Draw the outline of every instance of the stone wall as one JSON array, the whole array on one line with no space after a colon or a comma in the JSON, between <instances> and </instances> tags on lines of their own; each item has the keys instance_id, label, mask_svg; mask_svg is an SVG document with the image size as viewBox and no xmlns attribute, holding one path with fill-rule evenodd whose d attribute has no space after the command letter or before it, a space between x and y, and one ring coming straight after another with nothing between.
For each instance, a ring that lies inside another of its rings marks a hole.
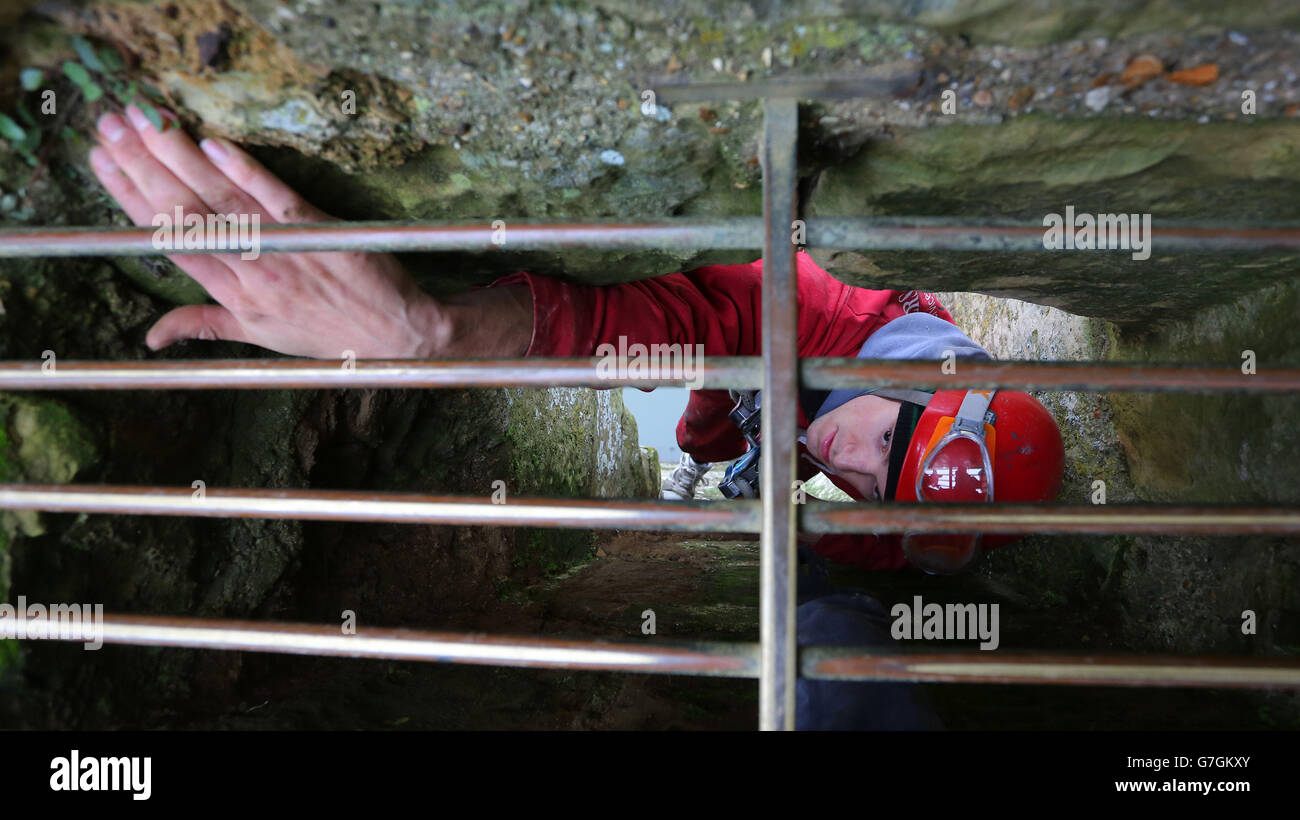
<instances>
[{"instance_id":1,"label":"stone wall","mask_svg":"<svg viewBox=\"0 0 1300 820\"><path fill-rule=\"evenodd\" d=\"M94 116L123 103L128 83L151 84L194 134L222 134L240 142L318 205L344 219L639 219L752 215L760 213L759 106L741 103L642 106L652 78L752 81L771 76L879 73L909 76L911 90L893 99L812 103L802 106L800 171L804 214L1040 219L1048 211L1152 212L1157 238L1162 219L1258 221L1300 219L1300 46L1295 9L1279 2L988 0L984 2L526 2L467 3L240 0L64 0L4 6L0 112L35 111L38 90L20 91L19 71L37 67L61 101L58 115L36 121L42 140L30 166L7 140L0 144L0 225L126 224L85 166ZM0 479L217 486L354 488L490 494L497 479L513 494L647 496L657 483L616 391L558 390L91 393L0 397ZM330 621L350 607L369 625L440 626L581 560L594 550L588 532L106 516L6 516L0 540L0 593L9 567L18 593L73 601L92 593L111 610ZM817 258L843 280L864 286L956 290L1029 300L1008 304L973 295L951 299L961 324L1002 357L1239 361L1241 349L1256 349L1261 369L1295 359L1295 254L1168 255L1144 261L1123 254L819 253ZM1294 544L1278 539L1052 539L995 554L984 577L1035 606L1106 621L1112 646L1204 651L1295 651L1297 623ZM1287 468L1297 449L1293 399L1065 394L1045 398L1067 432L1066 501L1085 502L1095 479L1107 480L1109 500L1295 502ZM233 344L186 343L158 355L145 352L143 333L170 305L204 300L202 290L164 259L0 260L0 358L36 360L48 349L69 360L261 356ZM429 292L443 295L524 267L595 284L641 279L711 261L749 261L756 252L516 252L411 255L404 259ZM48 705L50 725L114 724L180 698L231 690L239 660L137 649L96 661L95 674L113 693L80 717ZM96 74L106 97L87 105L59 67L77 58L72 33L116 52L125 67ZM26 668L42 692L73 691L80 657L45 648ZM1153 55L1163 73L1143 83L1126 83L1125 70L1137 55ZM1168 72L1213 64L1218 76L1204 86L1173 82ZM1261 612L1261 639L1243 641L1233 621L1249 606ZM1257 114L1242 112L1245 91L1257 95Z\"/></svg>"}]
</instances>

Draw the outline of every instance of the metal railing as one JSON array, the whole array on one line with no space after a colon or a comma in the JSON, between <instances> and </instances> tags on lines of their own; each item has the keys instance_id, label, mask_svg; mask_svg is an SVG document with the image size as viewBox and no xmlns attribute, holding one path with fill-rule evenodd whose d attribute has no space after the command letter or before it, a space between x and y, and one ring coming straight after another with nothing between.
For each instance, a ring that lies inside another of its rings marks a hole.
<instances>
[{"instance_id":1,"label":"metal railing","mask_svg":"<svg viewBox=\"0 0 1300 820\"><path fill-rule=\"evenodd\" d=\"M888 652L864 648L796 647L794 554L797 530L815 533L983 530L1005 533L1176 533L1199 534L1300 533L1300 508L1027 505L901 505L865 503L797 509L791 493L765 492L760 500L711 503L514 498L505 506L480 498L403 493L207 488L203 504L193 503L191 488L0 484L0 508L67 512L749 533L760 533L760 639L758 643L634 644L364 628L344 636L336 625L270 624L216 619L107 615L103 621L105 643L523 666L758 678L760 729L793 729L796 678L1141 686L1300 687L1300 664L1279 659L980 652ZM664 99L762 98L763 217L707 221L667 220L649 223L511 223L511 248L763 248L762 357L714 358L700 363L696 387L763 389L761 483L767 487L790 487L796 470L797 389L879 386L1150 391L1300 392L1300 368L1268 370L1244 379L1237 367L1077 363L971 362L949 376L929 362L797 358L795 248L790 239L796 201L797 97L878 95L895 81L845 81L663 88ZM0 362L0 390L50 390L674 386L681 378L608 378L588 359L362 360L345 369L332 361L277 360L64 362L48 372L39 362ZM982 220L898 219L808 219L807 245L824 248L993 251L1042 250L1042 226ZM260 252L344 250L493 250L493 227L475 224L367 222L263 226ZM0 256L155 255L150 228L37 228L0 230ZM1161 223L1161 251L1300 248L1300 226L1250 228Z\"/></svg>"}]
</instances>

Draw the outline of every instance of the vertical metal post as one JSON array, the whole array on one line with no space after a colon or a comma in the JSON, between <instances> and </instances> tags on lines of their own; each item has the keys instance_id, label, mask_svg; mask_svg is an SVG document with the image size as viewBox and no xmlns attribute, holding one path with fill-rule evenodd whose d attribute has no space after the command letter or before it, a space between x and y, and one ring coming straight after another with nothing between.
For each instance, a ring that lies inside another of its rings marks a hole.
<instances>
[{"instance_id":1,"label":"vertical metal post","mask_svg":"<svg viewBox=\"0 0 1300 820\"><path fill-rule=\"evenodd\" d=\"M763 386L761 408L761 529L760 695L760 730L785 730L794 729L796 664L795 560L796 526L792 487L796 474L797 398L798 394L796 249L792 241L792 222L796 217L797 171L797 102L791 98L765 99L765 122L762 151L764 221L765 225L762 291Z\"/></svg>"}]
</instances>

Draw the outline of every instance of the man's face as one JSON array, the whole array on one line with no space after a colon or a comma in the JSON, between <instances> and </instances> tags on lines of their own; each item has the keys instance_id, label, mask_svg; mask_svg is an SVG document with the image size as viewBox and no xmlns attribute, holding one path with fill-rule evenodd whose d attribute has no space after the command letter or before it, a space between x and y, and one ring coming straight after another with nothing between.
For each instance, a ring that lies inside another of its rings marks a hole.
<instances>
[{"instance_id":1,"label":"man's face","mask_svg":"<svg viewBox=\"0 0 1300 820\"><path fill-rule=\"evenodd\" d=\"M880 500L887 486L890 449L901 402L867 394L852 400L813 421L805 434L809 452L856 488L866 500Z\"/></svg>"}]
</instances>

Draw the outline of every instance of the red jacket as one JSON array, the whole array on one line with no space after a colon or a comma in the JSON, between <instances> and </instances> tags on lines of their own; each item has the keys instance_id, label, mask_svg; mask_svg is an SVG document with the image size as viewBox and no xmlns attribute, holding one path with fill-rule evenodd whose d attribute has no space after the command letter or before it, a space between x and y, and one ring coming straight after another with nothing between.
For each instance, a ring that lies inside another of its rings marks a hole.
<instances>
[{"instance_id":1,"label":"red jacket","mask_svg":"<svg viewBox=\"0 0 1300 820\"><path fill-rule=\"evenodd\" d=\"M626 337L626 344L702 344L704 356L756 356L761 354L761 260L746 265L717 265L618 285L594 286L566 283L550 277L521 272L497 280L493 286L526 282L533 300L533 335L526 357L592 357L601 344L619 345L619 336ZM950 322L954 320L932 294L856 288L837 281L801 252L797 254L798 302L798 352L801 357L855 357L869 335L893 318L922 309ZM746 441L727 416L733 404L725 390L694 391L677 431L682 448L703 462L737 458L746 450ZM871 569L894 569L906 566L899 537L866 535L824 535L812 548L829 558ZM799 444L799 477L812 478L819 470L802 456L807 449ZM832 475L829 479L856 500L862 496L847 482ZM805 429L810 421L801 406L799 426Z\"/></svg>"}]
</instances>

